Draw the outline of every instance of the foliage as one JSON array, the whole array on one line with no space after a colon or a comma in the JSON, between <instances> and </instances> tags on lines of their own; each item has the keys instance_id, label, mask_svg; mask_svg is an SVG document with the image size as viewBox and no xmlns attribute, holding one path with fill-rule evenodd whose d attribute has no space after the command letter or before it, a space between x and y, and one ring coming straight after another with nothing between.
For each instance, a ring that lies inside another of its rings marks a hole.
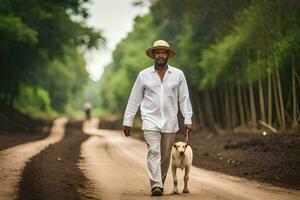
<instances>
[{"instance_id":1,"label":"foliage","mask_svg":"<svg viewBox=\"0 0 300 200\"><path fill-rule=\"evenodd\" d=\"M71 102L72 98L79 94L87 80L87 73L84 69L85 65L82 54L86 50L97 47L104 42L101 34L85 24L85 20L88 16L85 4L89 0L72 0L50 1L32 0L28 1L10 0L0 0L0 88L0 105L5 106L14 106L15 101L20 102L15 98L21 98L22 94L28 94L28 91L23 91L25 88L21 85L25 85L29 91L28 87L39 88L49 95L51 107L58 111L63 112L72 109Z\"/></svg>"},{"instance_id":2,"label":"foliage","mask_svg":"<svg viewBox=\"0 0 300 200\"><path fill-rule=\"evenodd\" d=\"M30 86L24 85L22 85L21 88L20 93L19 93L15 103L15 107L22 112L25 113L33 115L33 117L53 117L57 115L57 114L51 107L51 101L48 92L41 88L34 88Z\"/></svg>"},{"instance_id":3,"label":"foliage","mask_svg":"<svg viewBox=\"0 0 300 200\"><path fill-rule=\"evenodd\" d=\"M157 39L166 39L177 52L176 57L170 61L185 72L190 86L194 89L191 93L219 87L229 84L242 86L273 74L279 69L283 72L281 80L289 80L291 75L289 71L291 63L291 55L295 55L295 62L299 63L300 2L295 0L268 0L264 1L258 0L231 0L227 1L211 0L160 0L151 2L150 13L137 19L133 31L123 40L119 43L114 53L113 61L106 69L100 85L102 106L110 112L123 113L130 90L138 72L151 64L143 52ZM283 87L290 88L289 82L285 82Z\"/></svg>"}]
</instances>

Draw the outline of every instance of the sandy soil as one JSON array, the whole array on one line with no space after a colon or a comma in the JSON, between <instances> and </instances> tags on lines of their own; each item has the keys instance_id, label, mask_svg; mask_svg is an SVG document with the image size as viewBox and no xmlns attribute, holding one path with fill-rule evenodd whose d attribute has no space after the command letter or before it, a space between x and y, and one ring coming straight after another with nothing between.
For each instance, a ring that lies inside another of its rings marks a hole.
<instances>
[{"instance_id":1,"label":"sandy soil","mask_svg":"<svg viewBox=\"0 0 300 200\"><path fill-rule=\"evenodd\" d=\"M142 141L131 138L125 138L120 131L100 130L90 127L95 127L96 122L92 121L89 128L85 126L84 132L92 136L81 145L81 149L83 159L80 166L84 173L91 181L95 192L91 196L92 198L109 199L153 199L149 195L150 191L145 164L146 154L146 146ZM190 194L171 195L172 189L172 179L170 173L168 176L165 191L166 194L161 199L214 199L295 199L300 196L300 192L296 191L283 189L260 184L256 182L250 182L246 180L200 169L193 167L190 178ZM179 184L179 190L183 189L182 180ZM183 173L179 173L180 179L181 181Z\"/></svg>"}]
</instances>

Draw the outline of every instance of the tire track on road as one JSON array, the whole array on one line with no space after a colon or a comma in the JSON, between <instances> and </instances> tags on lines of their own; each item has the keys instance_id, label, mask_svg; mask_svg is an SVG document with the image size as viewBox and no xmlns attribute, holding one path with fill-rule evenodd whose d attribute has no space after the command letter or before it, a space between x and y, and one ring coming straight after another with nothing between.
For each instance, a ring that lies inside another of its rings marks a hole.
<instances>
[{"instance_id":1,"label":"tire track on road","mask_svg":"<svg viewBox=\"0 0 300 200\"><path fill-rule=\"evenodd\" d=\"M48 137L42 140L27 143L15 146L4 150L0 152L0 175L1 173L0 180L0 200L9 200L17 198L18 190L17 184L18 184L21 178L21 174L25 166L27 161L32 157L40 152L44 149L49 145L60 141L64 136L64 127L67 121L67 118L60 118L55 120L51 129L50 133Z\"/></svg>"}]
</instances>

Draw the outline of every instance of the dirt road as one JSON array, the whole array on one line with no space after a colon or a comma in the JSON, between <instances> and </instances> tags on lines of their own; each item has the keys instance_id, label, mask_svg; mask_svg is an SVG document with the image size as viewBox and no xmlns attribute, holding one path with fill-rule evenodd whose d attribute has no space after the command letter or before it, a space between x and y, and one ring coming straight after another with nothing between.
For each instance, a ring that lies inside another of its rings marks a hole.
<instances>
[{"instance_id":1,"label":"dirt road","mask_svg":"<svg viewBox=\"0 0 300 200\"><path fill-rule=\"evenodd\" d=\"M97 119L85 123L81 132L81 122L71 123L66 126L67 118L62 118L55 121L50 134L46 139L25 143L0 151L0 200L6 200L41 199L45 200L76 199L127 200L157 199L150 196L150 191L146 165L146 144L139 140L125 137L121 131L103 130L97 129L98 125ZM190 194L171 195L172 189L172 175L168 175L165 187L165 195L159 199L182 199L193 200L197 199L208 200L245 200L263 200L267 199L278 200L295 200L300 198L300 190L290 190L274 187L244 179L237 178L193 167L191 171L189 184ZM179 191L183 190L183 173L179 169Z\"/></svg>"},{"instance_id":2,"label":"dirt road","mask_svg":"<svg viewBox=\"0 0 300 200\"><path fill-rule=\"evenodd\" d=\"M82 159L80 167L91 182L93 190L89 192L91 197L106 200L120 199L124 200L145 199L154 199L149 196L150 192L146 169L146 145L141 141L131 138L127 138L119 131L103 130L99 130L95 128L98 122L94 119L89 123L84 124L84 133L91 135L81 146ZM169 173L166 182L165 195L159 199L183 199L192 200L199 199L206 200L225 199L238 199L257 200L261 199L284 200L300 199L300 191L282 189L246 180L208 171L193 167L190 176L190 194L171 195L172 189L172 177ZM183 187L182 174L179 170L179 188L181 191Z\"/></svg>"}]
</instances>

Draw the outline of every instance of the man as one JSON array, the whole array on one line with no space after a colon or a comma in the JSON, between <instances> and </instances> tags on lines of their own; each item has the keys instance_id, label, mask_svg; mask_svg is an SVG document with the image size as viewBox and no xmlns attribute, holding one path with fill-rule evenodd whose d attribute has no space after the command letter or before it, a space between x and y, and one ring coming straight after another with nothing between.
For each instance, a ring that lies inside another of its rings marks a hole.
<instances>
[{"instance_id":1,"label":"man","mask_svg":"<svg viewBox=\"0 0 300 200\"><path fill-rule=\"evenodd\" d=\"M85 112L85 116L86 120L90 120L91 116L91 111L92 107L91 103L87 102L85 102L83 106L84 112Z\"/></svg>"},{"instance_id":2,"label":"man","mask_svg":"<svg viewBox=\"0 0 300 200\"><path fill-rule=\"evenodd\" d=\"M167 64L169 58L175 57L175 52L166 41L160 40L154 42L154 46L146 50L146 55L154 60L155 65L142 70L138 75L131 92L124 116L123 129L125 136L129 137L134 118L140 104L141 108L142 127L146 143L148 148L147 165L151 188L151 196L161 196L163 193L163 187L167 174L170 162L170 154L172 146L175 140L175 135L179 128L177 119L178 109L178 101L184 120L186 134L190 134L192 130L192 109L189 96L188 88L185 77L182 71Z\"/></svg>"}]
</instances>

